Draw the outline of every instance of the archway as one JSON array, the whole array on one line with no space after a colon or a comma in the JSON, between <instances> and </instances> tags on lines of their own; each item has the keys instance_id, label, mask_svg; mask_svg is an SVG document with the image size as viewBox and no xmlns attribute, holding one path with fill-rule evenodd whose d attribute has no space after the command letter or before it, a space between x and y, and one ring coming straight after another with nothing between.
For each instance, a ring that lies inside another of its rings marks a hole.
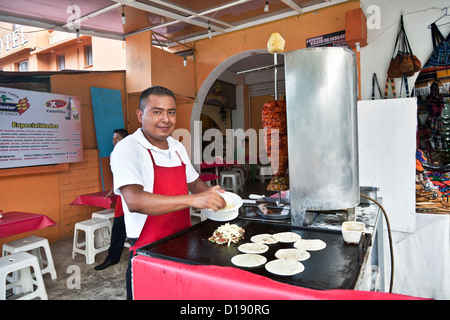
<instances>
[{"instance_id":1,"label":"archway","mask_svg":"<svg viewBox=\"0 0 450 320\"><path fill-rule=\"evenodd\" d=\"M268 54L267 49L253 49L238 53L228 58L221 63L206 77L198 91L192 110L190 123L191 141L191 152L193 163L198 165L201 161L201 150L202 140L201 131L197 124L200 119L203 106L207 93L214 82L220 77L223 72L232 66L232 65L241 60L253 56L263 54Z\"/></svg>"}]
</instances>

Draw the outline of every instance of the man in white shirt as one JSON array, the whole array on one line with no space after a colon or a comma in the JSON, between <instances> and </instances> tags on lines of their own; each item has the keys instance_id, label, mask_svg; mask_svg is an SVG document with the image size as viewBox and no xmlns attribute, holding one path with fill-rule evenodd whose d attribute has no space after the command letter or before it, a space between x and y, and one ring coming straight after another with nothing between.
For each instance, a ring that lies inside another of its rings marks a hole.
<instances>
[{"instance_id":1,"label":"man in white shirt","mask_svg":"<svg viewBox=\"0 0 450 320\"><path fill-rule=\"evenodd\" d=\"M126 231L132 245L127 273L127 298L131 300L131 258L137 248L182 230L190 226L190 220L189 207L200 209L208 208L214 210L224 208L226 204L224 200L217 192L225 192L219 186L209 187L200 179L198 174L193 167L182 144L170 136L175 129L176 119L176 101L173 93L165 88L156 86L149 88L142 92L140 100L140 107L137 111L138 120L142 123L142 127L124 139L115 147L111 156L111 165L114 182L114 192L122 197L125 220Z\"/></svg>"}]
</instances>

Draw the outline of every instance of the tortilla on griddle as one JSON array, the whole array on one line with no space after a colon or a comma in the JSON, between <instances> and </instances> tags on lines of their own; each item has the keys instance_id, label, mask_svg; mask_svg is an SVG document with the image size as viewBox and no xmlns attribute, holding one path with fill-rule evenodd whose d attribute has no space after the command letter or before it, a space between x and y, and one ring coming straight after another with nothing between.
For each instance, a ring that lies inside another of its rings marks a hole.
<instances>
[{"instance_id":1,"label":"tortilla on griddle","mask_svg":"<svg viewBox=\"0 0 450 320\"><path fill-rule=\"evenodd\" d=\"M262 243L246 243L239 246L238 249L240 252L247 253L258 254L266 252L268 250L268 246Z\"/></svg>"},{"instance_id":2,"label":"tortilla on griddle","mask_svg":"<svg viewBox=\"0 0 450 320\"><path fill-rule=\"evenodd\" d=\"M294 243L294 247L301 250L312 251L318 251L323 249L326 247L326 243L323 241L319 239L302 239Z\"/></svg>"},{"instance_id":3,"label":"tortilla on griddle","mask_svg":"<svg viewBox=\"0 0 450 320\"><path fill-rule=\"evenodd\" d=\"M299 234L292 232L281 232L279 233L273 234L273 236L277 241L285 243L290 243L295 242L301 239L301 237Z\"/></svg>"},{"instance_id":4,"label":"tortilla on griddle","mask_svg":"<svg viewBox=\"0 0 450 320\"><path fill-rule=\"evenodd\" d=\"M300 273L305 270L304 269L304 265L300 262L296 260L288 259L277 259L269 262L265 265L265 269L269 272L275 274L283 276L291 276Z\"/></svg>"},{"instance_id":5,"label":"tortilla on griddle","mask_svg":"<svg viewBox=\"0 0 450 320\"><path fill-rule=\"evenodd\" d=\"M267 258L261 255L257 254L239 254L237 255L232 257L231 261L234 265L242 267L256 267L264 264L267 262Z\"/></svg>"},{"instance_id":6,"label":"tortilla on griddle","mask_svg":"<svg viewBox=\"0 0 450 320\"><path fill-rule=\"evenodd\" d=\"M275 253L275 257L279 259L290 259L299 261L303 261L309 259L311 254L307 251L293 248L289 248L287 249L280 249Z\"/></svg>"},{"instance_id":7,"label":"tortilla on griddle","mask_svg":"<svg viewBox=\"0 0 450 320\"><path fill-rule=\"evenodd\" d=\"M250 240L253 242L257 243L270 244L274 244L278 242L271 234L260 234L252 236Z\"/></svg>"}]
</instances>

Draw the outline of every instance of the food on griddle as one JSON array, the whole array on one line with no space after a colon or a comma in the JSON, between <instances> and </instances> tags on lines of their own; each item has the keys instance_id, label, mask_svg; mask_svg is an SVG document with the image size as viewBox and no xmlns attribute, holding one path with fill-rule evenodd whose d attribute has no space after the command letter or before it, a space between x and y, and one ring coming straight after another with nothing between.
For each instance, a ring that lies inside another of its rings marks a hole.
<instances>
[{"instance_id":1,"label":"food on griddle","mask_svg":"<svg viewBox=\"0 0 450 320\"><path fill-rule=\"evenodd\" d=\"M312 251L316 251L324 249L326 247L326 243L323 241L319 239L302 239L294 243L294 247L301 250Z\"/></svg>"},{"instance_id":2,"label":"food on griddle","mask_svg":"<svg viewBox=\"0 0 450 320\"><path fill-rule=\"evenodd\" d=\"M285 243L292 243L297 241L301 239L301 237L299 234L292 232L281 232L279 233L273 234L273 237L280 242Z\"/></svg>"},{"instance_id":3,"label":"food on griddle","mask_svg":"<svg viewBox=\"0 0 450 320\"><path fill-rule=\"evenodd\" d=\"M247 243L243 244L238 247L238 250L244 253L249 253L258 254L266 252L268 250L268 246L264 244L260 243Z\"/></svg>"},{"instance_id":4,"label":"food on griddle","mask_svg":"<svg viewBox=\"0 0 450 320\"><path fill-rule=\"evenodd\" d=\"M251 237L250 241L257 243L270 244L274 244L278 242L271 234L258 234Z\"/></svg>"},{"instance_id":5,"label":"food on griddle","mask_svg":"<svg viewBox=\"0 0 450 320\"><path fill-rule=\"evenodd\" d=\"M208 240L214 243L219 244L227 244L228 246L232 243L236 243L243 239L244 237L245 230L237 225L233 224L226 223L226 224L220 226L214 231L212 236Z\"/></svg>"},{"instance_id":6,"label":"food on griddle","mask_svg":"<svg viewBox=\"0 0 450 320\"><path fill-rule=\"evenodd\" d=\"M289 190L289 181L286 175L288 164L288 151L287 130L286 107L286 102L281 100L276 100L265 103L262 112L262 124L264 129L264 139L267 155L270 160L274 175L269 184L266 190L277 191ZM278 139L275 131L275 130L278 130ZM273 134L275 139L272 139L272 132Z\"/></svg>"},{"instance_id":7,"label":"food on griddle","mask_svg":"<svg viewBox=\"0 0 450 320\"><path fill-rule=\"evenodd\" d=\"M271 273L283 276L291 276L300 273L305 270L304 269L304 265L300 262L296 260L286 259L277 259L269 262L265 265L265 269Z\"/></svg>"},{"instance_id":8,"label":"food on griddle","mask_svg":"<svg viewBox=\"0 0 450 320\"><path fill-rule=\"evenodd\" d=\"M284 249L280 249L275 253L275 257L279 259L291 259L299 261L303 261L309 259L310 257L310 253L308 252L309 251L292 248L288 248Z\"/></svg>"},{"instance_id":9,"label":"food on griddle","mask_svg":"<svg viewBox=\"0 0 450 320\"><path fill-rule=\"evenodd\" d=\"M257 254L239 254L237 255L232 257L231 261L234 265L242 267L256 267L264 264L267 262L267 258L261 255Z\"/></svg>"}]
</instances>

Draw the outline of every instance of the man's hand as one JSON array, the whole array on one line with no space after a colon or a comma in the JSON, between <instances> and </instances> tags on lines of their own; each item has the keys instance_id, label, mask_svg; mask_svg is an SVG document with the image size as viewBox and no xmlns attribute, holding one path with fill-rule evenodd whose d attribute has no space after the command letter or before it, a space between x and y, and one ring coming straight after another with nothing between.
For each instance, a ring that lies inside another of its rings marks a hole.
<instances>
[{"instance_id":1,"label":"man's hand","mask_svg":"<svg viewBox=\"0 0 450 320\"><path fill-rule=\"evenodd\" d=\"M195 194L191 195L193 198L191 204L192 207L199 209L210 209L216 211L222 209L226 206L226 202L224 198L218 193L226 192L219 186L213 186L202 192Z\"/></svg>"}]
</instances>

